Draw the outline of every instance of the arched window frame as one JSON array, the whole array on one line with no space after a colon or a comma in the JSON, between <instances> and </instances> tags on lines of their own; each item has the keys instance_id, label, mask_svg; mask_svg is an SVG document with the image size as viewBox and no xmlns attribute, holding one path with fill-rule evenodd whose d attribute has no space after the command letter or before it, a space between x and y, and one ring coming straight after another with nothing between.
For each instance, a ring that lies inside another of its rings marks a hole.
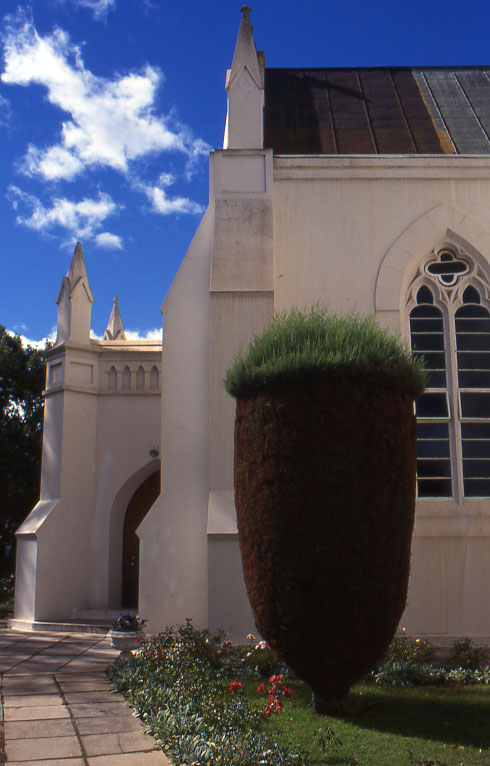
<instances>
[{"instance_id":1,"label":"arched window frame","mask_svg":"<svg viewBox=\"0 0 490 766\"><path fill-rule=\"evenodd\" d=\"M450 495L418 494L425 499L451 497L460 504L465 499L490 497L490 480L485 494L475 494L469 490L465 493L463 470L463 458L468 469L468 440L475 444L474 437L470 437L466 433L466 455L463 455L463 440L462 423L466 429L473 427L468 425L476 422L489 424L481 427L490 432L490 417L463 417L461 394L487 394L490 398L490 368L488 371L488 385L484 387L466 386L460 385L458 371L456 320L458 310L464 305L463 294L469 286L476 288L480 297L480 305L490 313L490 289L486 271L478 261L453 242L437 247L422 260L409 286L407 305L407 315L410 319L413 310L417 305L417 293L423 285L430 289L434 299L433 304L441 312L443 321L446 368L446 388L434 387L427 388L428 392L440 393L446 390L449 409L449 436L452 491ZM427 267L439 258L441 251L451 251L456 258L469 264L467 272L457 276L453 284L443 284L442 279L430 273ZM435 423L437 418L419 418L419 423ZM487 471L490 467L490 462L483 467L484 457L479 464ZM471 477L467 477L467 487L472 486ZM484 445L490 455L490 441ZM419 474L418 485L423 484L423 479ZM408 333L411 342L410 320ZM423 459L419 457L419 467Z\"/></svg>"}]
</instances>

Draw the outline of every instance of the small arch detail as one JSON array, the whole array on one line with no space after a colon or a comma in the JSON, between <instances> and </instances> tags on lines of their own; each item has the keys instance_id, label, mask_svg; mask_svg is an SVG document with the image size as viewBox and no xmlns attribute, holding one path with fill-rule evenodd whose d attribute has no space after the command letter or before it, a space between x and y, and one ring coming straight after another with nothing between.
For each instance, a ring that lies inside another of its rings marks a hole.
<instances>
[{"instance_id":1,"label":"small arch detail","mask_svg":"<svg viewBox=\"0 0 490 766\"><path fill-rule=\"evenodd\" d=\"M143 366L139 365L136 375L136 390L139 391L144 391L145 387L145 372Z\"/></svg>"},{"instance_id":2,"label":"small arch detail","mask_svg":"<svg viewBox=\"0 0 490 766\"><path fill-rule=\"evenodd\" d=\"M109 370L108 377L108 389L111 391L116 391L117 389L117 373L116 369L113 365Z\"/></svg>"},{"instance_id":3,"label":"small arch detail","mask_svg":"<svg viewBox=\"0 0 490 766\"><path fill-rule=\"evenodd\" d=\"M131 391L131 373L130 369L127 365L123 370L122 381L122 390L125 391Z\"/></svg>"},{"instance_id":4,"label":"small arch detail","mask_svg":"<svg viewBox=\"0 0 490 766\"><path fill-rule=\"evenodd\" d=\"M159 389L159 372L157 367L153 366L151 370L150 377L150 390L153 391L158 391Z\"/></svg>"}]
</instances>

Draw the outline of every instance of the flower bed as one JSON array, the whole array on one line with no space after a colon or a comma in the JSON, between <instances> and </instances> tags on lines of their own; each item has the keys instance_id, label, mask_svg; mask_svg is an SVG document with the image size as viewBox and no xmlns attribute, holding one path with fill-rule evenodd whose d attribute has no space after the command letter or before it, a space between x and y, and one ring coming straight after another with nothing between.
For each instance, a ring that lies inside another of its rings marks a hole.
<instances>
[{"instance_id":1,"label":"flower bed","mask_svg":"<svg viewBox=\"0 0 490 766\"><path fill-rule=\"evenodd\" d=\"M305 684L293 677L266 645L249 636L247 645L235 646L222 635L211 636L205 631L196 630L189 621L176 631L168 630L143 642L137 655L126 661L117 661L109 672L115 687L123 692L175 766L319 766L324 763L352 766L490 766L490 671L487 666L442 668L424 661L434 652L427 642L408 639L401 630L389 650L386 663L353 690L353 713L327 719L314 713L311 706L311 692ZM485 661L485 647L473 647L468 640L461 640L453 646L453 662ZM265 679L260 674L262 654L274 667L274 672Z\"/></svg>"}]
</instances>

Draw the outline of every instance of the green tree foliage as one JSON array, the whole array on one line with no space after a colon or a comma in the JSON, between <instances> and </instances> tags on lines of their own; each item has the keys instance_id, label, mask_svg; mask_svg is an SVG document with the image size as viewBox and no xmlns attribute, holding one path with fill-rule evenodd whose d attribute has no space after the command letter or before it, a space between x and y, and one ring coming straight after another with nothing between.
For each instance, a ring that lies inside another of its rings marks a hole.
<instances>
[{"instance_id":1,"label":"green tree foliage","mask_svg":"<svg viewBox=\"0 0 490 766\"><path fill-rule=\"evenodd\" d=\"M39 498L43 415L43 404L42 393L45 381L45 352L30 347L24 348L20 337L9 335L4 327L0 325L0 573L6 573L13 570L15 555L15 531Z\"/></svg>"}]
</instances>

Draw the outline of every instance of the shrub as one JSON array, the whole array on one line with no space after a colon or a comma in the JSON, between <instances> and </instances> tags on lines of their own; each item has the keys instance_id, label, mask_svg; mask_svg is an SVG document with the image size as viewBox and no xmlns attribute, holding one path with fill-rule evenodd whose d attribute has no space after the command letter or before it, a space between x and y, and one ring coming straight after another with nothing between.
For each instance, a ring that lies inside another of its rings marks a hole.
<instances>
[{"instance_id":1,"label":"shrub","mask_svg":"<svg viewBox=\"0 0 490 766\"><path fill-rule=\"evenodd\" d=\"M258 631L292 670L312 687L316 712L343 706L350 686L380 662L405 608L414 515L416 446L413 397L423 389L423 373L400 343L377 326L373 318L329 316L319 308L303 313L295 310L278 318L235 362L226 375L227 391L237 397L235 429L235 501L245 583Z\"/></svg>"},{"instance_id":2,"label":"shrub","mask_svg":"<svg viewBox=\"0 0 490 766\"><path fill-rule=\"evenodd\" d=\"M270 648L266 641L260 641L255 644L255 637L250 634L247 638L253 642L252 644L239 648L240 660L243 668L248 671L259 673L262 677L267 678L276 673L288 673L288 670L275 651Z\"/></svg>"},{"instance_id":3,"label":"shrub","mask_svg":"<svg viewBox=\"0 0 490 766\"><path fill-rule=\"evenodd\" d=\"M195 629L189 620L176 631L168 628L158 636L142 643L139 653L126 661L118 660L108 671L115 687L124 694L146 724L146 730L154 736L175 764L182 766L256 766L261 763L270 766L307 766L309 751L292 751L279 745L267 735L267 724L259 709L252 709L242 691L242 683L235 681L230 682L224 670L216 667L215 659L222 641L222 634L211 636L208 632Z\"/></svg>"},{"instance_id":4,"label":"shrub","mask_svg":"<svg viewBox=\"0 0 490 766\"><path fill-rule=\"evenodd\" d=\"M448 663L450 666L468 669L480 669L489 665L490 655L490 651L487 646L477 645L472 645L472 640L466 637L461 638L452 644L451 651L448 657Z\"/></svg>"},{"instance_id":5,"label":"shrub","mask_svg":"<svg viewBox=\"0 0 490 766\"><path fill-rule=\"evenodd\" d=\"M225 387L228 393L237 398L247 397L269 385L300 380L306 377L328 375L330 379L371 375L377 383L385 385L389 382L399 384L415 398L423 392L426 378L420 362L413 359L410 352L402 346L398 339L379 327L375 318L352 315L340 317L328 314L327 309L318 306L304 312L295 309L288 313L279 314L262 334L254 337L246 352L238 354L225 376Z\"/></svg>"},{"instance_id":6,"label":"shrub","mask_svg":"<svg viewBox=\"0 0 490 766\"><path fill-rule=\"evenodd\" d=\"M488 667L479 670L459 668L449 669L428 664L423 664L406 661L394 661L385 663L370 675L377 684L400 687L425 686L425 685L446 686L477 684L490 685L490 668Z\"/></svg>"},{"instance_id":7,"label":"shrub","mask_svg":"<svg viewBox=\"0 0 490 766\"><path fill-rule=\"evenodd\" d=\"M399 661L411 662L421 664L431 663L434 660L435 652L433 645L427 640L417 638L417 639L410 638L406 635L405 628L401 628L395 636L389 647L385 656L385 661L391 663Z\"/></svg>"}]
</instances>

